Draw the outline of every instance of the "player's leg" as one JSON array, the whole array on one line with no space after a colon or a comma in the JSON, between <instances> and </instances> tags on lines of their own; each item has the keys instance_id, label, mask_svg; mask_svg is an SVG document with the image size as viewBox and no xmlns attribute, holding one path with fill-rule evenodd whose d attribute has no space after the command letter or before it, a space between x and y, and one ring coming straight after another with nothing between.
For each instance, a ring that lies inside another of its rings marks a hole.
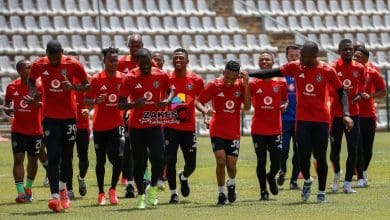
<instances>
[{"instance_id":1,"label":"player's leg","mask_svg":"<svg viewBox=\"0 0 390 220\"><path fill-rule=\"evenodd\" d=\"M297 183L297 180L300 172L299 165L299 159L297 146L296 141L296 136L295 123L293 128L292 135L292 144L293 148L292 165L292 171L290 181L290 189L300 189Z\"/></svg>"},{"instance_id":2,"label":"player's leg","mask_svg":"<svg viewBox=\"0 0 390 220\"><path fill-rule=\"evenodd\" d=\"M240 141L238 138L237 140L227 141L225 143L226 161L226 165L228 177L226 184L228 192L228 198L229 202L234 202L236 199L236 181L235 179L237 171L237 165L236 167L238 157L239 155Z\"/></svg>"},{"instance_id":3,"label":"player's leg","mask_svg":"<svg viewBox=\"0 0 390 220\"><path fill-rule=\"evenodd\" d=\"M332 163L333 168L334 172L334 176L333 181L331 187L332 192L337 192L338 190L341 177L340 168L340 158L341 144L343 132L345 126L341 117L334 117L332 121L332 123L330 131L330 142L331 146L330 155L330 160Z\"/></svg>"},{"instance_id":4,"label":"player's leg","mask_svg":"<svg viewBox=\"0 0 390 220\"><path fill-rule=\"evenodd\" d=\"M216 204L222 205L226 204L227 200L226 196L224 192L225 184L225 175L226 159L225 146L225 142L223 139L219 138L211 138L211 142L216 162L216 174L218 189L218 203Z\"/></svg>"},{"instance_id":5,"label":"player's leg","mask_svg":"<svg viewBox=\"0 0 390 220\"><path fill-rule=\"evenodd\" d=\"M282 123L282 148L281 153L280 170L279 174L278 181L277 180L278 185L282 186L285 180L285 175L287 171L287 161L289 153L290 145L290 141L293 135L294 127L294 121L287 121L283 120Z\"/></svg>"},{"instance_id":6,"label":"player's leg","mask_svg":"<svg viewBox=\"0 0 390 220\"><path fill-rule=\"evenodd\" d=\"M104 131L94 131L93 134L94 142L94 146L96 158L95 172L97 180L98 190L98 204L100 205L104 205L106 201L105 193L104 188L105 165L106 161L106 147L107 147L106 143L107 137Z\"/></svg>"},{"instance_id":7,"label":"player's leg","mask_svg":"<svg viewBox=\"0 0 390 220\"><path fill-rule=\"evenodd\" d=\"M256 155L257 160L256 173L260 188L260 200L269 200L269 194L267 189L266 180L266 168L267 150L264 136L258 135L252 135L252 139Z\"/></svg>"},{"instance_id":8,"label":"player's leg","mask_svg":"<svg viewBox=\"0 0 390 220\"><path fill-rule=\"evenodd\" d=\"M26 199L29 203L33 201L32 186L36 176L38 167L38 162L37 164L39 153L40 155L40 151L42 140L42 136L28 136L27 139L28 139L27 152L28 156L27 173L26 185L25 186Z\"/></svg>"},{"instance_id":9,"label":"player's leg","mask_svg":"<svg viewBox=\"0 0 390 220\"><path fill-rule=\"evenodd\" d=\"M363 149L364 151L363 156L364 154L363 167L363 174L364 184L367 185L368 183L368 176L367 172L373 153L373 145L375 136L376 126L376 121L374 117L367 119L367 124L366 122L367 130L368 130L367 133L368 133L366 141L364 144L364 148Z\"/></svg>"},{"instance_id":10,"label":"player's leg","mask_svg":"<svg viewBox=\"0 0 390 220\"><path fill-rule=\"evenodd\" d=\"M325 190L328 170L327 159L326 161L327 153L327 149L329 134L328 129L329 131L328 124L326 123L317 123L318 125L314 128L315 130L313 134L313 138L314 142L313 147L313 155L317 162L318 183L318 187L317 202L321 203L326 201L325 200Z\"/></svg>"},{"instance_id":11,"label":"player's leg","mask_svg":"<svg viewBox=\"0 0 390 220\"><path fill-rule=\"evenodd\" d=\"M344 183L343 190L346 193L352 193L356 192L356 191L352 189L351 184L352 178L354 174L357 162L357 151L359 142L360 124L359 116L351 116L352 120L354 121L354 125L351 131L344 131L346 135L347 145L347 150L348 154L346 162L346 168L345 179Z\"/></svg>"},{"instance_id":12,"label":"player's leg","mask_svg":"<svg viewBox=\"0 0 390 220\"><path fill-rule=\"evenodd\" d=\"M85 179L86 175L89 165L88 153L89 139L89 133L88 129L78 129L76 135L76 139L77 153L79 160L78 166L79 168L79 173L77 177L79 185L79 192L81 196L85 196L87 192L87 189Z\"/></svg>"},{"instance_id":13,"label":"player's leg","mask_svg":"<svg viewBox=\"0 0 390 220\"><path fill-rule=\"evenodd\" d=\"M280 158L281 153L282 145L281 135L273 135L267 137L268 141L267 140L268 149L270 156L270 162L271 162L270 166L270 170L267 175L267 179L269 183L271 193L274 195L278 195L278 188L275 179L275 177L280 168Z\"/></svg>"},{"instance_id":14,"label":"player's leg","mask_svg":"<svg viewBox=\"0 0 390 220\"><path fill-rule=\"evenodd\" d=\"M177 195L176 178L176 171L177 153L179 145L178 141L179 141L177 132L174 130L170 128L164 128L165 147L166 163L166 173L168 181L169 188L171 192L171 198L169 203L174 204L179 202L178 193Z\"/></svg>"},{"instance_id":15,"label":"player's leg","mask_svg":"<svg viewBox=\"0 0 390 220\"><path fill-rule=\"evenodd\" d=\"M47 173L48 164L48 160L46 150L46 148L43 142L42 142L40 150L39 159L40 163L41 163L45 171L45 176L43 182L43 186L49 186L49 181Z\"/></svg>"},{"instance_id":16,"label":"player's leg","mask_svg":"<svg viewBox=\"0 0 390 220\"><path fill-rule=\"evenodd\" d=\"M118 198L116 192L116 187L120 174L122 166L122 159L125 141L124 136L124 128L121 126L118 127L109 131L108 132L110 137L111 137L107 144L107 152L108 158L113 167L112 170L111 186L109 190L110 203L113 204L118 204Z\"/></svg>"},{"instance_id":17,"label":"player's leg","mask_svg":"<svg viewBox=\"0 0 390 220\"><path fill-rule=\"evenodd\" d=\"M24 164L25 153L26 139L21 136L23 135L12 132L11 133L11 140L13 155L13 175L16 188L17 192L16 202L21 203L27 202L26 201L24 185L24 167L23 162Z\"/></svg>"},{"instance_id":18,"label":"player's leg","mask_svg":"<svg viewBox=\"0 0 390 220\"><path fill-rule=\"evenodd\" d=\"M181 192L184 197L188 196L190 194L190 190L189 186L188 179L193 172L195 171L196 167L196 156L197 148L196 137L196 133L194 132L188 132L182 131L184 132L179 132L180 138L180 146L183 153L184 161L184 168L183 170L179 172L179 178L181 185Z\"/></svg>"}]
</instances>

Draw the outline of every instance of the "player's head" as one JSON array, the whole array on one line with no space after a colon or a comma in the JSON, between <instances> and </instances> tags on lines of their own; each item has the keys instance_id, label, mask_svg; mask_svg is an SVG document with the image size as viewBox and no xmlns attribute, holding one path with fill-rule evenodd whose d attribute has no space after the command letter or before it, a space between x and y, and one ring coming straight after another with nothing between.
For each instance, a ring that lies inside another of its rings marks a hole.
<instances>
[{"instance_id":1,"label":"player's head","mask_svg":"<svg viewBox=\"0 0 390 220\"><path fill-rule=\"evenodd\" d=\"M51 65L56 66L60 63L63 51L62 47L59 41L55 40L51 40L47 43L46 50L46 54L49 60Z\"/></svg>"},{"instance_id":2,"label":"player's head","mask_svg":"<svg viewBox=\"0 0 390 220\"><path fill-rule=\"evenodd\" d=\"M182 48L176 48L173 53L172 62L173 66L176 71L186 69L187 65L189 62L188 57L188 53L186 49Z\"/></svg>"},{"instance_id":3,"label":"player's head","mask_svg":"<svg viewBox=\"0 0 390 220\"><path fill-rule=\"evenodd\" d=\"M240 66L238 62L231 60L229 61L228 61L223 72L223 74L224 84L229 87L233 85L239 76L240 70Z\"/></svg>"},{"instance_id":4,"label":"player's head","mask_svg":"<svg viewBox=\"0 0 390 220\"><path fill-rule=\"evenodd\" d=\"M30 71L31 66L31 62L30 61L26 59L23 59L19 61L16 64L16 69L19 75L22 79L27 79L28 76Z\"/></svg>"},{"instance_id":5,"label":"player's head","mask_svg":"<svg viewBox=\"0 0 390 220\"><path fill-rule=\"evenodd\" d=\"M368 62L369 56L369 51L367 49L363 48L358 48L354 53L353 60L354 60L364 65L365 64Z\"/></svg>"},{"instance_id":6,"label":"player's head","mask_svg":"<svg viewBox=\"0 0 390 220\"><path fill-rule=\"evenodd\" d=\"M342 60L346 62L350 62L352 60L354 48L353 50L353 44L351 40L349 39L343 39L339 42L338 51L338 52Z\"/></svg>"},{"instance_id":7,"label":"player's head","mask_svg":"<svg viewBox=\"0 0 390 220\"><path fill-rule=\"evenodd\" d=\"M295 61L300 59L300 55L301 45L290 45L286 47L286 57L288 62Z\"/></svg>"},{"instance_id":8,"label":"player's head","mask_svg":"<svg viewBox=\"0 0 390 220\"><path fill-rule=\"evenodd\" d=\"M359 40L355 42L353 46L355 52L358 48L365 48L365 43L361 41L360 42Z\"/></svg>"},{"instance_id":9,"label":"player's head","mask_svg":"<svg viewBox=\"0 0 390 220\"><path fill-rule=\"evenodd\" d=\"M272 53L268 52L263 52L265 53L261 53L258 60L258 64L261 70L269 69L273 69L272 68L274 64L274 57Z\"/></svg>"},{"instance_id":10,"label":"player's head","mask_svg":"<svg viewBox=\"0 0 390 220\"><path fill-rule=\"evenodd\" d=\"M109 46L111 47L105 48L102 51L104 67L106 72L108 72L112 73L116 71L118 66L119 49Z\"/></svg>"},{"instance_id":11,"label":"player's head","mask_svg":"<svg viewBox=\"0 0 390 220\"><path fill-rule=\"evenodd\" d=\"M160 51L156 51L152 53L152 58L156 63L159 68L162 69L165 62L163 54Z\"/></svg>"},{"instance_id":12,"label":"player's head","mask_svg":"<svg viewBox=\"0 0 390 220\"><path fill-rule=\"evenodd\" d=\"M73 51L65 51L65 53L64 54L73 58L77 60L79 60L79 54L78 56L77 52Z\"/></svg>"},{"instance_id":13,"label":"player's head","mask_svg":"<svg viewBox=\"0 0 390 220\"><path fill-rule=\"evenodd\" d=\"M315 67L318 63L318 59L317 59L319 51L319 47L318 46L315 42L311 41L306 41L302 46L301 52L300 55L300 60L301 64L302 64L309 67Z\"/></svg>"},{"instance_id":14,"label":"player's head","mask_svg":"<svg viewBox=\"0 0 390 220\"><path fill-rule=\"evenodd\" d=\"M132 34L134 35L129 36L128 41L128 46L130 51L130 55L134 57L139 49L142 48L143 48L143 43L141 35L137 34Z\"/></svg>"},{"instance_id":15,"label":"player's head","mask_svg":"<svg viewBox=\"0 0 390 220\"><path fill-rule=\"evenodd\" d=\"M151 53L148 49L144 48L142 48L138 50L135 56L135 58L137 62L142 74L145 75L150 73L151 72L152 64L152 58Z\"/></svg>"}]
</instances>

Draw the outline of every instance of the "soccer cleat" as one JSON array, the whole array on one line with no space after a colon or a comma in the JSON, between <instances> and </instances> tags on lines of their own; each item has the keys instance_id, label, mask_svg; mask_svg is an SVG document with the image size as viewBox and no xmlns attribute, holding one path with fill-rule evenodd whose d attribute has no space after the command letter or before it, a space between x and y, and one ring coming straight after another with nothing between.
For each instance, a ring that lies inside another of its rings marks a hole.
<instances>
[{"instance_id":1,"label":"soccer cleat","mask_svg":"<svg viewBox=\"0 0 390 220\"><path fill-rule=\"evenodd\" d=\"M47 176L47 174L44 178L43 182L43 186L46 187L50 186L49 185L49 180Z\"/></svg>"},{"instance_id":2,"label":"soccer cleat","mask_svg":"<svg viewBox=\"0 0 390 220\"><path fill-rule=\"evenodd\" d=\"M190 194L190 190L188 182L188 180L182 180L181 178L183 175L184 170L183 172L183 170L178 172L180 173L178 174L181 186L181 194L185 197L186 197Z\"/></svg>"},{"instance_id":3,"label":"soccer cleat","mask_svg":"<svg viewBox=\"0 0 390 220\"><path fill-rule=\"evenodd\" d=\"M333 181L331 185L331 191L333 192L337 192L339 187L340 180L341 174L341 172L337 173L335 173L334 176Z\"/></svg>"},{"instance_id":4,"label":"soccer cleat","mask_svg":"<svg viewBox=\"0 0 390 220\"><path fill-rule=\"evenodd\" d=\"M145 195L139 195L137 196L136 207L138 209L145 209L146 207L145 199Z\"/></svg>"},{"instance_id":5,"label":"soccer cleat","mask_svg":"<svg viewBox=\"0 0 390 220\"><path fill-rule=\"evenodd\" d=\"M356 191L352 189L351 184L350 182L346 181L344 181L343 190L343 192L347 194L352 193L356 193Z\"/></svg>"},{"instance_id":6,"label":"soccer cleat","mask_svg":"<svg viewBox=\"0 0 390 220\"><path fill-rule=\"evenodd\" d=\"M75 195L73 191L74 190L69 190L68 192L68 196L70 200L74 200L75 199Z\"/></svg>"},{"instance_id":7,"label":"soccer cleat","mask_svg":"<svg viewBox=\"0 0 390 220\"><path fill-rule=\"evenodd\" d=\"M177 194L175 193L176 194L172 194L170 199L169 204L178 204L179 202L179 198Z\"/></svg>"},{"instance_id":8,"label":"soccer cleat","mask_svg":"<svg viewBox=\"0 0 390 220\"><path fill-rule=\"evenodd\" d=\"M277 181L277 183L280 187L281 186L284 184L285 178L285 173L282 171L280 171L279 174Z\"/></svg>"},{"instance_id":9,"label":"soccer cleat","mask_svg":"<svg viewBox=\"0 0 390 220\"><path fill-rule=\"evenodd\" d=\"M61 205L64 209L68 209L70 206L70 200L69 198L67 189L65 188L66 189L60 190L60 199Z\"/></svg>"},{"instance_id":10,"label":"soccer cleat","mask_svg":"<svg viewBox=\"0 0 390 220\"><path fill-rule=\"evenodd\" d=\"M324 203L326 202L325 194L324 193L321 193L317 194L317 203L321 203L319 204Z\"/></svg>"},{"instance_id":11,"label":"soccer cleat","mask_svg":"<svg viewBox=\"0 0 390 220\"><path fill-rule=\"evenodd\" d=\"M365 183L364 179L358 179L357 183L357 187L360 188L364 188L366 186Z\"/></svg>"},{"instance_id":12,"label":"soccer cleat","mask_svg":"<svg viewBox=\"0 0 390 220\"><path fill-rule=\"evenodd\" d=\"M122 186L126 186L128 183L128 182L127 178L122 177L121 180L121 184Z\"/></svg>"},{"instance_id":13,"label":"soccer cleat","mask_svg":"<svg viewBox=\"0 0 390 220\"><path fill-rule=\"evenodd\" d=\"M77 177L79 185L79 193L81 196L85 196L87 192L87 189L85 179L83 179L78 175Z\"/></svg>"},{"instance_id":14,"label":"soccer cleat","mask_svg":"<svg viewBox=\"0 0 390 220\"><path fill-rule=\"evenodd\" d=\"M227 185L228 195L228 201L231 203L235 201L236 199L237 194L235 190L235 185L233 184L231 185Z\"/></svg>"},{"instance_id":15,"label":"soccer cleat","mask_svg":"<svg viewBox=\"0 0 390 220\"><path fill-rule=\"evenodd\" d=\"M98 196L98 205L105 205L106 203L106 199L104 191L103 193L99 193Z\"/></svg>"},{"instance_id":16,"label":"soccer cleat","mask_svg":"<svg viewBox=\"0 0 390 220\"><path fill-rule=\"evenodd\" d=\"M134 186L132 184L128 184L126 188L125 194L125 198L135 198Z\"/></svg>"},{"instance_id":17,"label":"soccer cleat","mask_svg":"<svg viewBox=\"0 0 390 220\"><path fill-rule=\"evenodd\" d=\"M265 191L261 191L260 195L260 199L261 201L265 201L269 200L269 194L267 190L263 190Z\"/></svg>"},{"instance_id":18,"label":"soccer cleat","mask_svg":"<svg viewBox=\"0 0 390 220\"><path fill-rule=\"evenodd\" d=\"M117 205L118 203L118 198L116 192L116 190L112 188L113 189L110 189L108 193L109 195L110 203L113 205Z\"/></svg>"},{"instance_id":19,"label":"soccer cleat","mask_svg":"<svg viewBox=\"0 0 390 220\"><path fill-rule=\"evenodd\" d=\"M146 200L149 204L154 206L158 204L158 200L157 196L158 190L156 186L152 186L150 185L146 190Z\"/></svg>"},{"instance_id":20,"label":"soccer cleat","mask_svg":"<svg viewBox=\"0 0 390 220\"><path fill-rule=\"evenodd\" d=\"M290 182L290 190L300 190L300 188L297 183L298 182Z\"/></svg>"},{"instance_id":21,"label":"soccer cleat","mask_svg":"<svg viewBox=\"0 0 390 220\"><path fill-rule=\"evenodd\" d=\"M278 186L277 186L275 178L270 176L269 172L266 176L270 189L270 190L273 195L277 195L278 193Z\"/></svg>"},{"instance_id":22,"label":"soccer cleat","mask_svg":"<svg viewBox=\"0 0 390 220\"><path fill-rule=\"evenodd\" d=\"M217 206L218 205L226 205L227 203L227 199L224 193L219 193L218 200Z\"/></svg>"},{"instance_id":23,"label":"soccer cleat","mask_svg":"<svg viewBox=\"0 0 390 220\"><path fill-rule=\"evenodd\" d=\"M60 212L64 210L61 204L60 200L57 199L57 198L53 198L49 201L48 206L49 208L55 212Z\"/></svg>"},{"instance_id":24,"label":"soccer cleat","mask_svg":"<svg viewBox=\"0 0 390 220\"><path fill-rule=\"evenodd\" d=\"M312 179L311 177L309 182L307 182L305 181L302 189L301 196L303 202L306 202L310 196L311 193Z\"/></svg>"},{"instance_id":25,"label":"soccer cleat","mask_svg":"<svg viewBox=\"0 0 390 220\"><path fill-rule=\"evenodd\" d=\"M25 187L25 194L26 202L32 202L33 200L33 194L31 189L26 189Z\"/></svg>"},{"instance_id":26,"label":"soccer cleat","mask_svg":"<svg viewBox=\"0 0 390 220\"><path fill-rule=\"evenodd\" d=\"M26 203L27 199L26 201L26 195L22 193L18 194L18 195L15 200L17 204L18 203Z\"/></svg>"}]
</instances>

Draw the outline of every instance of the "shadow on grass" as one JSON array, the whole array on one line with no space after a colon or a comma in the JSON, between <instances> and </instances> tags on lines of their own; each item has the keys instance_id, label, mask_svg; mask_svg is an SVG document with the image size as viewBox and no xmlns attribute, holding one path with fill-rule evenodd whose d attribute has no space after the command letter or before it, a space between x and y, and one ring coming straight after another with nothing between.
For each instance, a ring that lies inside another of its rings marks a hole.
<instances>
[{"instance_id":1,"label":"shadow on grass","mask_svg":"<svg viewBox=\"0 0 390 220\"><path fill-rule=\"evenodd\" d=\"M297 206L308 205L312 205L314 204L321 205L315 201L308 202L298 201L296 202L282 203L283 206Z\"/></svg>"},{"instance_id":2,"label":"shadow on grass","mask_svg":"<svg viewBox=\"0 0 390 220\"><path fill-rule=\"evenodd\" d=\"M52 211L46 210L48 211L35 211L20 213L21 212L15 213L10 213L10 215L19 216L35 216L49 214L58 214ZM65 211L64 213L66 213Z\"/></svg>"}]
</instances>

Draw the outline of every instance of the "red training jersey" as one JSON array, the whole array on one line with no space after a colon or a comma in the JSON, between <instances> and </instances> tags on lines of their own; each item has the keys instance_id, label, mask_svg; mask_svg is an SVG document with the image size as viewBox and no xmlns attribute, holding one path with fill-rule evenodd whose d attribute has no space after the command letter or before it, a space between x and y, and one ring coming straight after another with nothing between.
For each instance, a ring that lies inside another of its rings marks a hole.
<instances>
[{"instance_id":1,"label":"red training jersey","mask_svg":"<svg viewBox=\"0 0 390 220\"><path fill-rule=\"evenodd\" d=\"M81 82L87 80L87 75L81 63L70 57L62 55L60 63L56 66L51 65L47 57L42 57L33 62L30 72L30 79L34 80L41 76L43 91L43 116L45 117L57 119L65 119L76 118L76 104L74 92L73 90L63 90L62 87L61 82L66 81L74 82L74 78L78 78Z\"/></svg>"},{"instance_id":2,"label":"red training jersey","mask_svg":"<svg viewBox=\"0 0 390 220\"><path fill-rule=\"evenodd\" d=\"M126 74L128 73L135 68L139 66L138 65L135 59L130 55L125 55L120 58L118 62L118 66L117 70L122 72ZM158 68L158 67L157 63L153 60L152 61L152 66Z\"/></svg>"},{"instance_id":3,"label":"red training jersey","mask_svg":"<svg viewBox=\"0 0 390 220\"><path fill-rule=\"evenodd\" d=\"M301 64L300 61L294 61L281 66L280 69L284 76L290 76L295 78L297 98L297 108L296 119L299 120L313 122L324 122L329 123L330 119L330 114L328 105L329 95L329 86L335 90L336 90L342 87L342 83L337 77L335 70L327 63L320 61L316 67L308 67Z\"/></svg>"},{"instance_id":4,"label":"red training jersey","mask_svg":"<svg viewBox=\"0 0 390 220\"><path fill-rule=\"evenodd\" d=\"M41 108L26 103L24 98L28 93L28 88L27 84L23 83L19 77L8 85L6 89L5 98L6 102L13 102L14 108L14 116L12 120L11 127L11 131L19 133L26 135L42 135L42 128L41 123L42 119ZM40 84L37 79L37 91L41 93L42 92Z\"/></svg>"},{"instance_id":5,"label":"red training jersey","mask_svg":"<svg viewBox=\"0 0 390 220\"><path fill-rule=\"evenodd\" d=\"M201 93L198 99L200 103L205 104L211 100L212 104L212 107L215 112L212 117L210 123L210 137L216 137L228 140L236 140L240 138L240 130L241 126L240 119L241 105L244 100L244 88L242 80L237 80L232 86L228 87L224 84L223 78L218 78L209 82L205 88Z\"/></svg>"},{"instance_id":6,"label":"red training jersey","mask_svg":"<svg viewBox=\"0 0 390 220\"><path fill-rule=\"evenodd\" d=\"M87 107L84 103L84 99L86 92L75 92L76 100L76 112L77 110L76 121L77 121L76 126L79 129L87 129L89 132L89 116L86 116L82 114L82 110L85 109L87 109ZM78 79L75 79L74 84L78 84L81 83ZM87 77L89 81L91 78L88 74Z\"/></svg>"},{"instance_id":7,"label":"red training jersey","mask_svg":"<svg viewBox=\"0 0 390 220\"><path fill-rule=\"evenodd\" d=\"M254 108L254 112L252 120L251 131L251 135L278 135L282 133L281 111L280 107L283 103L283 101L287 101L287 85L285 80L277 79L266 80L258 79L251 79L250 84L250 89L252 98L252 104Z\"/></svg>"},{"instance_id":8,"label":"red training jersey","mask_svg":"<svg viewBox=\"0 0 390 220\"><path fill-rule=\"evenodd\" d=\"M179 130L190 131L196 131L195 116L195 101L204 87L203 80L200 76L195 73L191 72L187 72L184 77L177 77L174 70L170 75L170 82L171 86L174 91L175 96L171 104L167 106L167 111L176 111L177 115L176 120L172 123L168 123L164 125L167 127Z\"/></svg>"},{"instance_id":9,"label":"red training jersey","mask_svg":"<svg viewBox=\"0 0 390 220\"><path fill-rule=\"evenodd\" d=\"M145 98L145 105L141 108L134 108L130 110L130 119L128 124L130 128L146 128L160 126L166 122L164 121L174 119L175 115L171 114L156 106L157 103L165 99L170 88L169 76L156 67L152 67L150 75L142 75L140 70L138 67L134 69L126 76L124 81L121 86L119 96L127 98L129 97L133 103L141 98Z\"/></svg>"},{"instance_id":10,"label":"red training jersey","mask_svg":"<svg viewBox=\"0 0 390 220\"><path fill-rule=\"evenodd\" d=\"M94 105L93 126L93 131L106 131L115 128L119 126L123 126L123 111L117 108L119 98L118 96L120 89L122 83L125 78L125 74L121 72L117 71L115 76L108 76L104 70L99 73L94 75L91 80L91 89L87 92L86 97L94 99L102 95L106 97L102 103Z\"/></svg>"},{"instance_id":11,"label":"red training jersey","mask_svg":"<svg viewBox=\"0 0 390 220\"><path fill-rule=\"evenodd\" d=\"M385 81L379 72L374 69L375 68L366 67L366 83L365 92L369 94L375 93L377 91L386 89L386 86ZM371 98L367 100L363 99L358 102L359 108L359 112L361 117L375 117L376 119L374 100L375 99Z\"/></svg>"}]
</instances>

